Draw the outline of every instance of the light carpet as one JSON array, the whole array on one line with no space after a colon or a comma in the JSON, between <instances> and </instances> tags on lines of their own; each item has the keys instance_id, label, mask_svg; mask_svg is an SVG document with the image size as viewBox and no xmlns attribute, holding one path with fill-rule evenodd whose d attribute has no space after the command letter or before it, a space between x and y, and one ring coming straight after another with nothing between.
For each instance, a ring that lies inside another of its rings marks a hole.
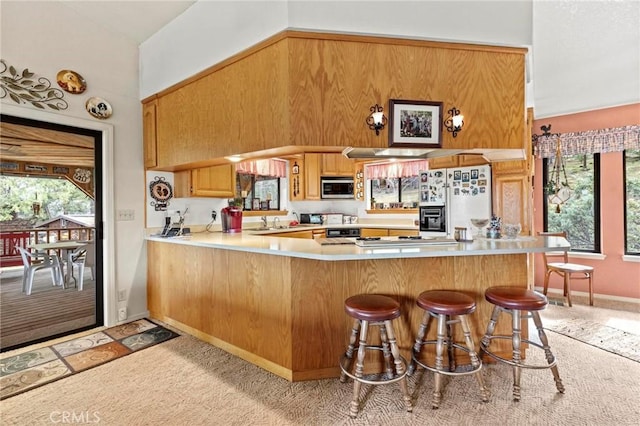
<instances>
[{"instance_id":1,"label":"light carpet","mask_svg":"<svg viewBox=\"0 0 640 426\"><path fill-rule=\"evenodd\" d=\"M291 383L193 337L186 335L3 401L0 422L4 425L33 425L59 423L63 417L89 420L102 425L494 425L636 425L640 414L640 364L555 333L549 333L549 341L558 359L559 370L566 388L564 395L557 393L550 370L524 370L522 374L522 401L512 402L512 372L504 365L485 365L482 371L492 394L489 403L482 403L473 376L462 376L445 380L442 403L438 410L432 410L430 404L434 375L421 369L408 380L415 406L413 413L405 412L397 383L384 386L363 386L364 400L357 420L348 417L352 383L340 383L338 378Z\"/></svg>"}]
</instances>

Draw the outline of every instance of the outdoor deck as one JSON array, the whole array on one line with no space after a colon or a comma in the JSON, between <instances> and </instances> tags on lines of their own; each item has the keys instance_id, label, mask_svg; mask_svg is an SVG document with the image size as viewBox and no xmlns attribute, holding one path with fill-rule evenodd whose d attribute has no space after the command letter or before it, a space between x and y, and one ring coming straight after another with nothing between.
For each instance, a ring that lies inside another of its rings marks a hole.
<instances>
[{"instance_id":1,"label":"outdoor deck","mask_svg":"<svg viewBox=\"0 0 640 426\"><path fill-rule=\"evenodd\" d=\"M0 269L0 349L4 350L9 347L88 326L95 324L95 313L96 305L95 282L88 267L84 275L84 290L79 292L74 286L64 289L52 285L50 271L46 270L36 272L34 280L32 295L28 296L22 292L22 267L9 267Z\"/></svg>"}]
</instances>

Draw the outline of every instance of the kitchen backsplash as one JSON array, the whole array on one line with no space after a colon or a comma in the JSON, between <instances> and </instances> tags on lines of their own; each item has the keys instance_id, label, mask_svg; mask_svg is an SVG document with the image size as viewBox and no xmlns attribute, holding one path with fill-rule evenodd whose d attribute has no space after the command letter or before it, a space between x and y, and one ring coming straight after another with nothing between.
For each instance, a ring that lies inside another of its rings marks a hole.
<instances>
[{"instance_id":1,"label":"kitchen backsplash","mask_svg":"<svg viewBox=\"0 0 640 426\"><path fill-rule=\"evenodd\" d=\"M164 225L167 212L171 212L177 219L177 211L184 212L188 207L188 212L185 218L185 225L208 225L211 220L211 211L215 210L218 216L215 225L220 225L220 210L228 205L227 200L218 198L170 198L166 211L156 211L151 202L155 201L149 196L149 184L157 178L162 178L173 187L174 181L172 172L148 171L146 175L146 195L147 202L146 206L147 228L158 228ZM284 203L282 208L288 210L289 214L283 221L296 219L292 212L301 213L341 213L347 215L356 216L368 223L374 219L381 222L404 220L411 222L414 218L415 214L400 215L396 214L390 215L377 214L368 216L366 212L366 205L365 201L345 200L329 200L325 201L301 201ZM261 217L244 217L243 223L259 222ZM283 179L283 191L287 190L287 181Z\"/></svg>"}]
</instances>

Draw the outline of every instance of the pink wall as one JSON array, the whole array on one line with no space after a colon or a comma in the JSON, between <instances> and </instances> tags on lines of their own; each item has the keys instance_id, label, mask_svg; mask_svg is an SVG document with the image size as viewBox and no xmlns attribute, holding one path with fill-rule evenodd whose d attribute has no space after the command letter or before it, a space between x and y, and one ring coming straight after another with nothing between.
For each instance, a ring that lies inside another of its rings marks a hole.
<instances>
[{"instance_id":1,"label":"pink wall","mask_svg":"<svg viewBox=\"0 0 640 426\"><path fill-rule=\"evenodd\" d=\"M595 270L594 275L594 294L598 294L640 299L640 263L621 260L624 253L624 212L623 201L624 193L622 152L601 154L601 240L602 254L607 257L603 260L595 260L572 257L571 262L593 266ZM533 124L533 133L541 134L540 125L552 124L551 133L573 132L618 127L633 124L640 124L640 103L624 106L535 120ZM542 159L535 159L534 193L534 228L536 232L543 230ZM544 263L541 255L536 255L535 268L535 285L542 288L544 277ZM573 280L571 290L588 292L587 280ZM550 288L562 289L562 279L554 274L550 282Z\"/></svg>"}]
</instances>

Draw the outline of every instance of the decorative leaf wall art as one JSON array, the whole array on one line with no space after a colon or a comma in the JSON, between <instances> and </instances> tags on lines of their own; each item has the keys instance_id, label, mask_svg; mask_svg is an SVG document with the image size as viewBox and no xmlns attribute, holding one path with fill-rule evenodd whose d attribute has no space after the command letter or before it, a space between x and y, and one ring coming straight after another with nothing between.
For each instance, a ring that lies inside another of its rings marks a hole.
<instances>
[{"instance_id":1,"label":"decorative leaf wall art","mask_svg":"<svg viewBox=\"0 0 640 426\"><path fill-rule=\"evenodd\" d=\"M12 100L18 104L30 104L40 109L45 109L45 105L54 110L64 110L68 108L68 104L64 99L64 93L59 89L51 87L51 83L46 77L35 77L35 74L25 68L22 72L18 72L14 67L9 65L2 59L0 59L0 98L4 98L8 95Z\"/></svg>"}]
</instances>

